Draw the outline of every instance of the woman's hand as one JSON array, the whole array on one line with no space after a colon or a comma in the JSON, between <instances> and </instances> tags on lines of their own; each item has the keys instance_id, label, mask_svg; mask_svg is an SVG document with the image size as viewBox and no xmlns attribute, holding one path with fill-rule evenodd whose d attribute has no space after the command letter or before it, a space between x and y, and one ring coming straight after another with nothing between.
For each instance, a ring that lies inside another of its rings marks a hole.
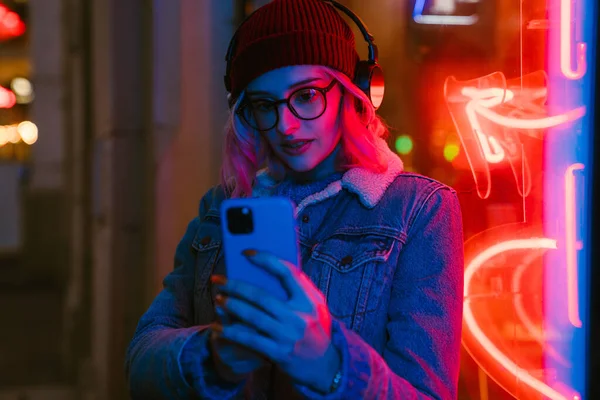
<instances>
[{"instance_id":1,"label":"woman's hand","mask_svg":"<svg viewBox=\"0 0 600 400\"><path fill-rule=\"evenodd\" d=\"M212 331L209 342L211 358L216 371L220 378L233 383L237 383L244 379L247 375L268 363L262 356L254 352L228 340L220 337L219 333Z\"/></svg>"},{"instance_id":2,"label":"woman's hand","mask_svg":"<svg viewBox=\"0 0 600 400\"><path fill-rule=\"evenodd\" d=\"M268 253L248 250L244 253L252 263L264 269L278 278L289 295L289 300L284 302L255 286L239 281L229 281L217 288L225 295L217 295L217 302L224 311L240 321L213 327L221 331L221 337L249 348L263 355L275 363L288 375L297 382L322 392L327 393L340 364L340 356L331 343L331 318L324 297L305 274L295 266Z\"/></svg>"},{"instance_id":3,"label":"woman's hand","mask_svg":"<svg viewBox=\"0 0 600 400\"><path fill-rule=\"evenodd\" d=\"M220 331L220 325L229 325L232 321L232 317L226 313L222 308L217 307L217 313L219 324L216 325L217 330L211 330L210 334L209 343L212 362L219 376L224 380L235 383L239 382L252 372L268 363L263 356L247 348L223 338L219 335ZM222 276L213 276L211 280L215 284L219 285L225 283Z\"/></svg>"}]
</instances>

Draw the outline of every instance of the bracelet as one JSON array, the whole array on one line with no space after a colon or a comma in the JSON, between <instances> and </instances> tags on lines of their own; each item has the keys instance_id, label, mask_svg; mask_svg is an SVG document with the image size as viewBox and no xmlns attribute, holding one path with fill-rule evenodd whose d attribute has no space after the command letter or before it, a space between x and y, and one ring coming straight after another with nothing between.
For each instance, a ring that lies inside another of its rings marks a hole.
<instances>
[{"instance_id":1,"label":"bracelet","mask_svg":"<svg viewBox=\"0 0 600 400\"><path fill-rule=\"evenodd\" d=\"M331 393L335 392L338 388L341 381L342 376L342 372L340 369L335 375L329 391Z\"/></svg>"}]
</instances>

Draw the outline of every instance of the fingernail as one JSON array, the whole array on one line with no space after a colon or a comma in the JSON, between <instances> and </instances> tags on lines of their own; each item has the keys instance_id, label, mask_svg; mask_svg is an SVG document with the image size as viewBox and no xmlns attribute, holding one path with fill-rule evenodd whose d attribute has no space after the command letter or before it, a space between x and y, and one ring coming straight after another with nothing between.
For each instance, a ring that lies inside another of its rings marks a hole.
<instances>
[{"instance_id":1,"label":"fingernail","mask_svg":"<svg viewBox=\"0 0 600 400\"><path fill-rule=\"evenodd\" d=\"M216 294L215 299L216 303L220 306L225 306L226 298L220 294Z\"/></svg>"},{"instance_id":2,"label":"fingernail","mask_svg":"<svg viewBox=\"0 0 600 400\"><path fill-rule=\"evenodd\" d=\"M247 249L243 251L242 250L242 254L247 257L252 257L256 255L257 253L257 251L253 249Z\"/></svg>"},{"instance_id":3,"label":"fingernail","mask_svg":"<svg viewBox=\"0 0 600 400\"><path fill-rule=\"evenodd\" d=\"M224 285L227 283L227 279L225 276L221 275L213 275L210 277L211 283L219 285Z\"/></svg>"},{"instance_id":4,"label":"fingernail","mask_svg":"<svg viewBox=\"0 0 600 400\"><path fill-rule=\"evenodd\" d=\"M210 329L214 332L218 333L222 333L223 329L222 325L221 325L217 323L213 323L210 325Z\"/></svg>"}]
</instances>

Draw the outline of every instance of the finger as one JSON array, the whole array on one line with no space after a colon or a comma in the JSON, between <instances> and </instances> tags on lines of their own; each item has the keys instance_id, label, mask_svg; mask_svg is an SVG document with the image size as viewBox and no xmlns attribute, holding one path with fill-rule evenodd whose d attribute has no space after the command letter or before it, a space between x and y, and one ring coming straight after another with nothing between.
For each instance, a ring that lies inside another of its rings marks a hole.
<instances>
[{"instance_id":1,"label":"finger","mask_svg":"<svg viewBox=\"0 0 600 400\"><path fill-rule=\"evenodd\" d=\"M262 268L279 279L286 290L289 294L291 299L298 298L306 298L306 295L297 278L299 274L298 268L289 262L280 259L274 255L268 252L257 251L252 249L248 249L243 252L250 262Z\"/></svg>"},{"instance_id":2,"label":"finger","mask_svg":"<svg viewBox=\"0 0 600 400\"><path fill-rule=\"evenodd\" d=\"M233 342L251 349L258 353L263 355L270 360L277 363L283 360L284 356L287 352L287 348L277 343L271 338L262 335L240 324L236 324L228 326L222 328L221 336Z\"/></svg>"},{"instance_id":3,"label":"finger","mask_svg":"<svg viewBox=\"0 0 600 400\"><path fill-rule=\"evenodd\" d=\"M228 325L232 323L231 318L230 320L230 315L223 310L223 308L217 305L216 307L215 305L215 312L217 316L217 320L220 324L224 325Z\"/></svg>"},{"instance_id":4,"label":"finger","mask_svg":"<svg viewBox=\"0 0 600 400\"><path fill-rule=\"evenodd\" d=\"M219 296L220 305L229 313L236 317L244 324L251 328L268 336L281 343L286 342L293 342L294 338L290 337L291 330L285 325L251 304L242 300L232 297L227 298Z\"/></svg>"},{"instance_id":5,"label":"finger","mask_svg":"<svg viewBox=\"0 0 600 400\"><path fill-rule=\"evenodd\" d=\"M244 354L244 359L248 356L263 357L262 355L255 352L251 349L245 347L231 341L227 339L222 336L223 329L225 325L217 323L210 324L211 340L212 343L219 348L219 352L222 352L225 347L228 351L232 351L236 348L236 352ZM242 326L246 329L250 330L251 328L247 326Z\"/></svg>"},{"instance_id":6,"label":"finger","mask_svg":"<svg viewBox=\"0 0 600 400\"><path fill-rule=\"evenodd\" d=\"M247 347L231 341L222 337L219 333L215 338L211 338L210 344L213 357L215 357L224 365L229 369L237 373L245 373L250 372L261 366L266 364L268 361L265 356Z\"/></svg>"},{"instance_id":7,"label":"finger","mask_svg":"<svg viewBox=\"0 0 600 400\"><path fill-rule=\"evenodd\" d=\"M307 275L303 273L298 274L298 282L300 286L304 288L306 295L314 302L319 302L324 298L322 293L315 285L312 281Z\"/></svg>"},{"instance_id":8,"label":"finger","mask_svg":"<svg viewBox=\"0 0 600 400\"><path fill-rule=\"evenodd\" d=\"M251 284L237 280L232 280L223 285L218 287L219 292L225 294L230 298L235 297L252 304L262 310L270 316L283 323L287 323L294 318L295 314L288 303L282 301L263 289Z\"/></svg>"}]
</instances>

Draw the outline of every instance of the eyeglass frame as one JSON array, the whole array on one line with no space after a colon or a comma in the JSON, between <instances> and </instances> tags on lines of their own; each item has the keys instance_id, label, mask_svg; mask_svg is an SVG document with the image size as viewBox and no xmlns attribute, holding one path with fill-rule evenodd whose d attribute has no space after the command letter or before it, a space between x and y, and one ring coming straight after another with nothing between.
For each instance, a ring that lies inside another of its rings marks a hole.
<instances>
[{"instance_id":1,"label":"eyeglass frame","mask_svg":"<svg viewBox=\"0 0 600 400\"><path fill-rule=\"evenodd\" d=\"M327 97L327 93L339 82L333 78L332 82L325 87L316 87L310 86L302 87L293 91L290 95L283 99L272 101L264 101L270 103L274 108L276 116L275 122L272 127L265 129L254 128L246 118L243 113L244 109L249 106L251 102L250 99L245 99L241 105L235 112L253 129L255 129L262 133L270 130L277 126L280 118L279 107L280 104L286 104L287 108L299 119L307 121L318 119L324 114L327 109L328 104ZM304 118L299 115L290 102L291 99L295 94L305 90L316 90L323 96L324 102L323 110L318 116L311 118Z\"/></svg>"}]
</instances>

